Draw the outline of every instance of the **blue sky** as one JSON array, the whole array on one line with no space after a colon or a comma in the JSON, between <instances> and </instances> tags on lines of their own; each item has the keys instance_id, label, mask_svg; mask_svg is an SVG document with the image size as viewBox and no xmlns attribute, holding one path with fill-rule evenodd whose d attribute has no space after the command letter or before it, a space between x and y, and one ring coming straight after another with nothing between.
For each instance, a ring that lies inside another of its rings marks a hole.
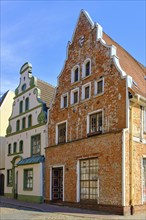
<instances>
[{"instance_id":1,"label":"blue sky","mask_svg":"<svg viewBox=\"0 0 146 220\"><path fill-rule=\"evenodd\" d=\"M72 40L72 35L76 25L81 9L86 10L89 14L93 21L98 23L102 26L104 31L114 40L127 50L131 55L146 67L146 4L145 0L131 1L126 0L120 1L109 1L111 0L103 1L60 1L18 0L0 0L1 8L1 20L0 42L1 58L0 93L3 93L8 90L15 90L19 83L19 71L22 65L26 62L30 62L33 66L32 73L37 77L56 86L57 82L57 77L60 73L64 64L66 57L66 50L68 41Z\"/></svg>"}]
</instances>

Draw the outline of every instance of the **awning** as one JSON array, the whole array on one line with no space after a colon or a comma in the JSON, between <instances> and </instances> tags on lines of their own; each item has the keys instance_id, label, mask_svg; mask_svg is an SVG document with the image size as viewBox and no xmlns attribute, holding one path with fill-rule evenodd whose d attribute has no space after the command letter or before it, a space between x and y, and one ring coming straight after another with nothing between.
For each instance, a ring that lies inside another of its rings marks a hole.
<instances>
[{"instance_id":1,"label":"awning","mask_svg":"<svg viewBox=\"0 0 146 220\"><path fill-rule=\"evenodd\" d=\"M40 156L35 156L27 158L20 160L17 164L18 166L23 165L33 164L40 163L44 162L45 159L44 156L38 155Z\"/></svg>"}]
</instances>

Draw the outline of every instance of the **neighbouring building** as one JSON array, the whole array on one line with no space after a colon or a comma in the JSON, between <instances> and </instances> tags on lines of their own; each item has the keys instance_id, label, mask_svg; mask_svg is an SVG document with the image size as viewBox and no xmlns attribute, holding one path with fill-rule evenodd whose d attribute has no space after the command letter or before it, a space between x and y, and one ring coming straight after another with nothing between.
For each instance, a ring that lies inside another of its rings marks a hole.
<instances>
[{"instance_id":1,"label":"neighbouring building","mask_svg":"<svg viewBox=\"0 0 146 220\"><path fill-rule=\"evenodd\" d=\"M15 91L15 95L12 109L12 113L9 119L9 124L7 130L6 141L5 164L5 170L6 174L5 183L5 196L15 198L24 201L43 202L44 196L44 167L45 153L44 149L48 144L48 137L47 114L48 110L52 98L54 93L54 87L45 82L38 79L32 75L32 65L29 63L25 63L20 70L20 82L18 86Z\"/></svg>"},{"instance_id":2,"label":"neighbouring building","mask_svg":"<svg viewBox=\"0 0 146 220\"><path fill-rule=\"evenodd\" d=\"M146 210L146 82L145 67L137 61L122 47L103 32L102 27L98 24L93 22L88 13L82 10L73 34L72 41L68 43L66 60L62 71L58 78L58 84L56 91L49 113L49 145L46 149L45 174L46 178L45 183L45 202L58 201L80 207L85 207L100 210L105 210L121 214L127 214L139 211Z\"/></svg>"},{"instance_id":3,"label":"neighbouring building","mask_svg":"<svg viewBox=\"0 0 146 220\"><path fill-rule=\"evenodd\" d=\"M11 114L12 110L12 105L14 96L14 92L9 90L3 94L0 98L0 195L4 195L4 190L5 172L5 141L6 129L8 125L9 120L8 120Z\"/></svg>"}]
</instances>

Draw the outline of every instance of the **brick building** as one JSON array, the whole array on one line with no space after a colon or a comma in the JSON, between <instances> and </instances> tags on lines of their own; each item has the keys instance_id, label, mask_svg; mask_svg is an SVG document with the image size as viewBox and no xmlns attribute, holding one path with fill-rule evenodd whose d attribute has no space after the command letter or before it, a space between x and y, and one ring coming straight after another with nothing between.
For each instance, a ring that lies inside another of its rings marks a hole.
<instances>
[{"instance_id":1,"label":"brick building","mask_svg":"<svg viewBox=\"0 0 146 220\"><path fill-rule=\"evenodd\" d=\"M71 205L109 211L122 214L131 213L146 209L146 92L145 67L138 62L126 51L106 34L102 31L102 27L98 24L93 22L88 13L82 10L79 17L72 39L67 48L67 57L62 71L58 78L58 85L56 89L56 93L49 114L49 145L46 149L46 160L45 164L46 180L45 188L46 192L46 201L60 201Z\"/></svg>"}]
</instances>

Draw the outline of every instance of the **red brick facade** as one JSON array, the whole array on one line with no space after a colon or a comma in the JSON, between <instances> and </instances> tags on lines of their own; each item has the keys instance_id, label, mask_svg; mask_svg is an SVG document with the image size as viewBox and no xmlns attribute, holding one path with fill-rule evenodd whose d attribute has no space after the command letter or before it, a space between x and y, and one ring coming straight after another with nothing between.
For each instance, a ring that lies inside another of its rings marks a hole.
<instances>
[{"instance_id":1,"label":"red brick facade","mask_svg":"<svg viewBox=\"0 0 146 220\"><path fill-rule=\"evenodd\" d=\"M130 170L129 154L130 150L130 129L125 130L128 126L130 119L130 112L128 111L130 104L128 97L127 79L115 63L112 54L112 48L106 45L104 41L100 40L100 33L101 29L91 21L87 13L82 10L73 37L72 41L68 46L68 55L62 72L58 78L58 85L56 92L49 114L49 145L46 149L46 162L45 169L46 183L45 187L46 193L46 202L53 199L52 187L57 183L55 178L52 174L54 167L62 167L62 195L61 200L65 203L77 206L87 207L102 210L106 210L122 214L130 213ZM136 210L145 208L142 204L142 169L141 164L142 158L146 153L146 143L139 141L134 143L134 178L133 177L135 194L132 205ZM81 170L81 162L84 158L89 165L92 158L98 161L98 168L88 183L83 181L84 185L90 185L86 188L81 186L81 182L85 169ZM65 143L58 143L60 134L59 125L63 122L66 126L65 130L60 131L65 133ZM91 132L92 122L95 126L95 120L101 125L100 132ZM72 82L72 73L77 65L78 71L78 78L77 82ZM84 70L87 64L86 60L90 62L90 72L88 76L84 77ZM100 80L102 81L102 91L97 93L97 85ZM77 91L77 103L73 105L74 91ZM139 124L142 116L133 118L135 124ZM96 198L92 199L89 191L95 192ZM86 89L89 85L89 96L86 100ZM96 183L98 189L90 187ZM101 112L101 117L99 121L97 114ZM80 198L83 190L84 199ZM84 196L88 190L89 194ZM93 119L90 117L95 114ZM140 125L133 125L138 127Z\"/></svg>"}]
</instances>

